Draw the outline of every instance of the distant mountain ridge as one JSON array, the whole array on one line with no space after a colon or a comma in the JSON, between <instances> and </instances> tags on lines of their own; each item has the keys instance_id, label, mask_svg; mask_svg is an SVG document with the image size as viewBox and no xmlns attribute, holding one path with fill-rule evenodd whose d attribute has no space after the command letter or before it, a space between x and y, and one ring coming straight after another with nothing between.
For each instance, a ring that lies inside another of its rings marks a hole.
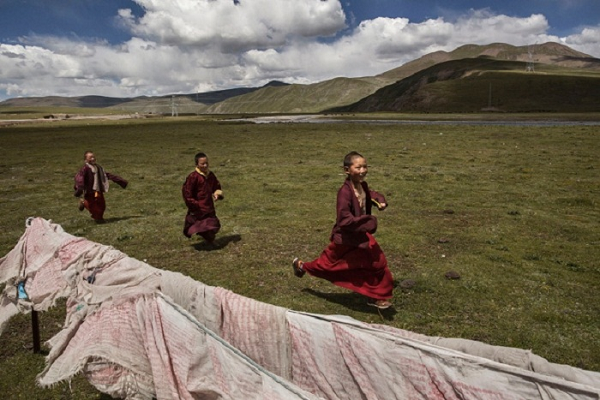
<instances>
[{"instance_id":1,"label":"distant mountain ridge","mask_svg":"<svg viewBox=\"0 0 600 400\"><path fill-rule=\"evenodd\" d=\"M350 105L332 108L326 111L331 113L348 112L360 113L371 112L459 113L489 112L600 112L600 71L590 73L549 64L539 64L537 72L526 72L527 64L520 61L508 61L485 57L479 57L441 62L385 87L366 97Z\"/></svg>"},{"instance_id":2,"label":"distant mountain ridge","mask_svg":"<svg viewBox=\"0 0 600 400\"><path fill-rule=\"evenodd\" d=\"M500 43L485 46L471 45L462 46L451 52L437 52L429 54L381 75L398 78L397 82L379 89L374 93L350 105L331 108L326 112L433 112L437 113L493 111L504 112L583 112L600 111L600 60L557 43L550 42L542 45L516 47Z\"/></svg>"},{"instance_id":3,"label":"distant mountain ridge","mask_svg":"<svg viewBox=\"0 0 600 400\"><path fill-rule=\"evenodd\" d=\"M502 43L483 45L464 45L450 52L439 51L422 56L399 67L371 77L348 78L342 77L307 85L289 84L275 81L258 88L241 88L202 93L170 95L156 97L114 98L99 96L24 98L10 99L0 103L0 106L107 107L130 112L170 114L175 107L178 113L207 114L274 113L361 112L383 111L405 112L474 112L488 110L512 112L545 111L600 111L600 60L558 43L549 43L530 46L514 46Z\"/></svg>"},{"instance_id":4,"label":"distant mountain ridge","mask_svg":"<svg viewBox=\"0 0 600 400\"><path fill-rule=\"evenodd\" d=\"M572 49L567 46L553 42L530 46L514 46L502 43L495 43L487 45L476 45L470 44L461 46L450 52L440 51L427 54L402 66L383 73L378 76L400 80L424 69L443 62L468 58L485 57L508 61L528 62L532 61L536 64L549 64L574 68L595 68L600 69L600 60Z\"/></svg>"},{"instance_id":5,"label":"distant mountain ridge","mask_svg":"<svg viewBox=\"0 0 600 400\"><path fill-rule=\"evenodd\" d=\"M253 88L238 88L191 94L177 94L161 96L143 96L131 98L118 98L94 95L71 97L50 96L42 97L34 97L16 98L10 99L0 102L0 106L55 107L72 107L95 108L101 108L125 105L128 103L135 104L152 103L161 102L170 104L174 101L179 102L186 99L195 102L209 105L223 101L231 97L239 96L245 94L261 89L261 87ZM263 87L274 87L288 85L278 81L272 81Z\"/></svg>"}]
</instances>

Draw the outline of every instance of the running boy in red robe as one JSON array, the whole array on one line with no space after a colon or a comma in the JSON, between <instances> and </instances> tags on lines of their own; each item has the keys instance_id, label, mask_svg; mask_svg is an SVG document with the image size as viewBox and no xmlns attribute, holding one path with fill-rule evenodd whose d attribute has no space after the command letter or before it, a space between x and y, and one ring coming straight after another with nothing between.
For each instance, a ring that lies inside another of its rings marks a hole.
<instances>
[{"instance_id":1,"label":"running boy in red robe","mask_svg":"<svg viewBox=\"0 0 600 400\"><path fill-rule=\"evenodd\" d=\"M187 178L182 187L182 195L188 210L185 220L183 234L189 238L196 234L202 236L210 245L214 242L216 235L220 228L220 222L216 215L215 206L214 202L223 198L223 194L220 183L214 173L209 170L209 163L207 155L201 152L195 155L196 168Z\"/></svg>"},{"instance_id":2,"label":"running boy in red robe","mask_svg":"<svg viewBox=\"0 0 600 400\"><path fill-rule=\"evenodd\" d=\"M78 197L84 196L80 201L79 206L80 211L87 209L90 213L92 218L98 223L104 222L103 216L106 208L104 193L109 191L109 179L116 183L122 188L126 188L128 184L126 180L116 175L105 172L103 168L96 162L96 157L92 151L86 151L84 154L84 165L75 176L74 195Z\"/></svg>"},{"instance_id":3,"label":"running boy in red robe","mask_svg":"<svg viewBox=\"0 0 600 400\"><path fill-rule=\"evenodd\" d=\"M372 203L380 210L386 209L387 204L383 195L370 190L364 179L368 171L366 160L358 152L351 152L344 158L344 168L347 178L337 194L337 218L330 237L331 242L317 259L311 262L304 262L297 258L293 259L293 269L296 276L301 277L307 272L311 275L328 280L338 286L360 293L368 298L368 304L383 309L390 307L393 287L393 279L384 254L373 236L377 228L377 218L371 215Z\"/></svg>"}]
</instances>

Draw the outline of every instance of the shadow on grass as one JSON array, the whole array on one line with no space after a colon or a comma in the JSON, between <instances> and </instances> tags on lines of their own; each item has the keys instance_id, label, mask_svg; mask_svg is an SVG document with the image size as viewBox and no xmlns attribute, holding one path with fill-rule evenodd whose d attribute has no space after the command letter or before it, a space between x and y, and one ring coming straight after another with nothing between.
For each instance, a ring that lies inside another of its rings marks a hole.
<instances>
[{"instance_id":1,"label":"shadow on grass","mask_svg":"<svg viewBox=\"0 0 600 400\"><path fill-rule=\"evenodd\" d=\"M102 222L97 222L93 220L90 220L94 222L95 222L99 224L103 224L114 223L120 221L127 220L135 218L139 218L142 216L138 215L134 215L132 216L119 217L107 218L103 219Z\"/></svg>"},{"instance_id":2,"label":"shadow on grass","mask_svg":"<svg viewBox=\"0 0 600 400\"><path fill-rule=\"evenodd\" d=\"M204 241L194 244L194 248L198 251L212 251L221 249L225 247L230 243L240 242L241 238L241 235L237 234L232 235L224 236L216 238L214 242L211 244Z\"/></svg>"},{"instance_id":3,"label":"shadow on grass","mask_svg":"<svg viewBox=\"0 0 600 400\"><path fill-rule=\"evenodd\" d=\"M132 215L134 216L117 217L105 219L105 223L112 223L120 221L132 219L142 217L139 215Z\"/></svg>"},{"instance_id":4,"label":"shadow on grass","mask_svg":"<svg viewBox=\"0 0 600 400\"><path fill-rule=\"evenodd\" d=\"M27 344L22 346L24 350L32 353L39 356L46 358L49 354L49 350L45 349L41 349L38 351L33 351L33 344Z\"/></svg>"},{"instance_id":5,"label":"shadow on grass","mask_svg":"<svg viewBox=\"0 0 600 400\"><path fill-rule=\"evenodd\" d=\"M305 288L301 291L323 299L333 303L336 303L355 311L368 313L378 313L384 320L392 321L394 316L397 312L393 306L387 309L379 309L373 306L368 306L366 297L357 293L352 292L348 293L323 293L309 288Z\"/></svg>"}]
</instances>

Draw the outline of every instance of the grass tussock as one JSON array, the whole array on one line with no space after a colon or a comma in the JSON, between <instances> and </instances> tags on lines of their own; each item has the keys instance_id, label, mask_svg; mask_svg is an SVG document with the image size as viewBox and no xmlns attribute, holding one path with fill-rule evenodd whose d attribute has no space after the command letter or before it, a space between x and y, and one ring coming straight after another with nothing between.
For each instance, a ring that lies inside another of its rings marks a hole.
<instances>
[{"instance_id":1,"label":"grass tussock","mask_svg":"<svg viewBox=\"0 0 600 400\"><path fill-rule=\"evenodd\" d=\"M497 345L529 349L550 361L600 371L600 306L596 298L600 285L600 207L600 145L596 126L525 127L511 126L332 124L246 124L184 118L180 119L47 124L0 128L0 145L3 155L0 161L0 252L3 256L19 241L27 216L40 216L61 224L66 231L118 249L153 266L179 272L210 285L221 286L238 293L271 304L314 313L345 314L369 323L382 323L428 335L474 339ZM385 194L391 207L378 214L379 228L376 236L387 257L396 282L394 310L381 315L366 305L361 297L309 276L297 280L290 269L293 256L315 259L327 243L335 217L335 195L344 178L341 166L343 156L353 149L364 154L370 165L368 180L371 187ZM10 398L103 398L81 378L72 383L72 393L66 384L48 390L35 387L35 375L43 369L43 356L32 354L29 315L13 318L0 340L0 391ZM216 206L222 225L217 249L208 249L197 239L188 239L181 235L185 210L180 191L198 150L208 153L212 168L224 186L225 200ZM107 224L96 226L85 212L79 212L71 187L85 149L92 149L105 169L129 179L130 185L125 191L114 185L107 195ZM42 341L59 331L64 315L60 307L41 315ZM462 278L450 281L444 275L455 270ZM410 278L416 285L404 290L401 283Z\"/></svg>"}]
</instances>

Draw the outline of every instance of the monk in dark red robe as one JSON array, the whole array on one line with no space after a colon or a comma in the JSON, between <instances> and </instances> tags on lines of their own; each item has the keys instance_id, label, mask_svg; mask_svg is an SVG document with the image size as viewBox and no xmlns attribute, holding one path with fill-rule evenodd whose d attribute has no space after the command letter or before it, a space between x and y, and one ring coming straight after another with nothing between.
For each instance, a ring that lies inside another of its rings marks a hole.
<instances>
[{"instance_id":1,"label":"monk in dark red robe","mask_svg":"<svg viewBox=\"0 0 600 400\"><path fill-rule=\"evenodd\" d=\"M127 188L128 182L119 176L107 172L97 163L94 153L87 150L84 154L84 165L75 176L74 195L78 197L84 196L80 201L79 210L87 209L90 213L92 218L99 223L104 221L103 217L106 207L104 193L108 191L109 187L109 180L113 181L123 188Z\"/></svg>"},{"instance_id":2,"label":"monk in dark red robe","mask_svg":"<svg viewBox=\"0 0 600 400\"><path fill-rule=\"evenodd\" d=\"M184 223L184 227L183 232L185 236L190 237L197 234L204 238L209 244L213 243L217 233L220 229L220 222L216 215L215 205L215 201L223 198L223 194L220 183L214 173L209 170L208 157L203 153L199 153L195 155L196 167L194 171L187 176L182 188L182 195L188 210Z\"/></svg>"},{"instance_id":3,"label":"monk in dark red robe","mask_svg":"<svg viewBox=\"0 0 600 400\"><path fill-rule=\"evenodd\" d=\"M371 214L372 204L381 210L387 207L385 196L369 189L368 184L363 180L367 172L366 162L360 154L353 152L347 155L343 165L348 178L337 193L337 218L330 237L331 242L317 259L311 262L303 262L296 257L293 262L295 276L302 277L306 271L311 275L328 280L334 284L359 293L369 298L368 304L384 309L390 307L393 288L393 279L384 254L373 235L377 228L377 218Z\"/></svg>"}]
</instances>

